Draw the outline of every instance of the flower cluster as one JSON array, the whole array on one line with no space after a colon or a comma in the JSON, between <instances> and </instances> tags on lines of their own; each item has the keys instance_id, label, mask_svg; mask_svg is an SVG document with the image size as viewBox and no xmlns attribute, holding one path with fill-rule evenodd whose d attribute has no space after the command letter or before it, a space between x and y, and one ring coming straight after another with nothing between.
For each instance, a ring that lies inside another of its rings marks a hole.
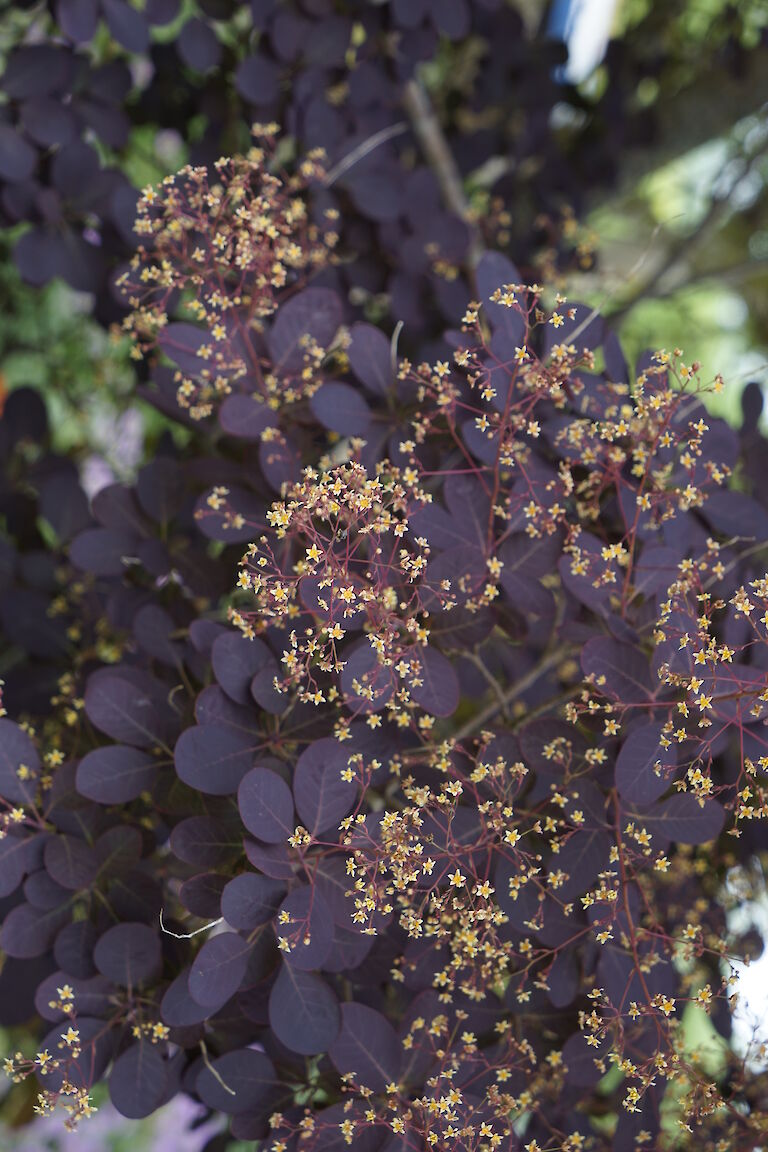
<instances>
[{"instance_id":1,"label":"flower cluster","mask_svg":"<svg viewBox=\"0 0 768 1152\"><path fill-rule=\"evenodd\" d=\"M90 1118L97 1110L87 1088L83 1086L78 1061L82 1054L81 1038L75 1014L75 994L69 983L56 990L56 998L48 1006L68 1017L66 1028L55 1030L49 1038L49 1043L35 1054L34 1058L26 1058L20 1051L4 1060L4 1071L13 1083L20 1083L31 1076L37 1077L42 1087L36 1098L33 1110L37 1116L51 1115L59 1105L65 1114L64 1126L70 1132L74 1131L82 1120ZM49 1087L49 1082L55 1082L55 1086Z\"/></svg>"},{"instance_id":2,"label":"flower cluster","mask_svg":"<svg viewBox=\"0 0 768 1152\"><path fill-rule=\"evenodd\" d=\"M322 229L310 221L306 201L307 186L323 177L323 151L312 152L293 174L275 172L275 124L253 126L256 142L246 155L219 159L212 175L206 166L188 167L165 179L159 187L146 187L139 200L136 231L143 241L117 282L131 309L121 328L132 337L134 358L140 359L158 348L179 366L175 376L178 404L197 420L211 413L213 399L223 399L238 387L276 404L285 402L288 385L264 365L259 339L265 319L274 313L280 300L302 283L300 279L327 262L337 239L333 210L328 210ZM302 395L301 380L291 387Z\"/></svg>"},{"instance_id":3,"label":"flower cluster","mask_svg":"<svg viewBox=\"0 0 768 1152\"><path fill-rule=\"evenodd\" d=\"M29 645L27 684L45 669L43 701L11 669L0 740L4 911L0 989L15 987L24 1020L39 1014L38 1062L12 1058L9 1073L44 1072L42 1108L60 1098L84 1114L90 1088L104 1077L115 1107L131 1118L149 1115L180 1088L229 1120L225 1140L262 1141L271 1152L389 1144L447 1152L710 1147L746 1152L766 1136L751 1063L729 1044L734 963L748 947L728 925L729 885L761 851L765 797L766 513L744 487L755 469L755 429L740 436L706 413L696 367L658 352L631 370L598 316L529 284L496 254L477 267L479 301L461 312L440 348L402 357L395 335L364 321L327 281L267 301L250 329L259 367L206 394L223 436L191 424L183 453L168 447L129 485L104 489L75 523L41 468L39 506L66 542L66 577L40 582L35 564L22 564L12 603L31 606L35 627L14 634ZM239 270L234 249L189 273L191 230L174 255L169 217L159 231L172 278L204 308L183 355L197 358L217 291L261 293L259 264ZM690 1050L686 1030L693 1015L719 1039L717 1072ZM305 377L288 405L265 382ZM42 976L31 992L24 976L39 958ZM62 659L82 619L78 656ZM163 344L173 322L151 336Z\"/></svg>"}]
</instances>

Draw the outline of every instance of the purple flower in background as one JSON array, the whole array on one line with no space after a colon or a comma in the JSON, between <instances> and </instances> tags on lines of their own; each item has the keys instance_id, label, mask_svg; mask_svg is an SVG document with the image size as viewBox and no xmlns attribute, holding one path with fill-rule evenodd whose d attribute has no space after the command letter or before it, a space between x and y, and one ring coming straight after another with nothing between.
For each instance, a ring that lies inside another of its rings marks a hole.
<instances>
[{"instance_id":1,"label":"purple flower in background","mask_svg":"<svg viewBox=\"0 0 768 1152\"><path fill-rule=\"evenodd\" d=\"M141 1147L144 1152L200 1152L221 1127L221 1121L215 1120L194 1126L206 1113L206 1109L186 1096L179 1095L147 1121L143 1122L142 1141L138 1142L134 1122L123 1118L110 1103L103 1104L89 1121L78 1129L76 1138L65 1130L59 1113L39 1118L17 1135L5 1130L0 1131L4 1152L72 1152L76 1140L76 1152L119 1152L125 1147Z\"/></svg>"},{"instance_id":2,"label":"purple flower in background","mask_svg":"<svg viewBox=\"0 0 768 1152\"><path fill-rule=\"evenodd\" d=\"M134 473L142 455L143 443L143 425L140 413L134 409L129 409L119 415L113 411L98 411L92 419L91 441L99 451L88 456L82 467L81 481L88 496L92 498L102 489L119 478L126 478Z\"/></svg>"}]
</instances>

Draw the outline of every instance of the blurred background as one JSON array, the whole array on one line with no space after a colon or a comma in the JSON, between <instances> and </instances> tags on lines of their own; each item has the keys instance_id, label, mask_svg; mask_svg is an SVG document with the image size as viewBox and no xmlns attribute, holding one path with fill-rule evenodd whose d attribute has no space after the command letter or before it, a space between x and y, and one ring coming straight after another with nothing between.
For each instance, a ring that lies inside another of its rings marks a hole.
<instances>
[{"instance_id":1,"label":"blurred background","mask_svg":"<svg viewBox=\"0 0 768 1152\"><path fill-rule=\"evenodd\" d=\"M726 387L708 400L719 415L739 425L742 390L749 380L768 386L768 2L759 0L475 0L480 14L465 36L438 32L422 77L438 112L453 129L466 198L478 216L499 216L499 242L527 273L600 310L617 329L630 362L645 348L682 348L688 361L699 360L703 381L721 373ZM0 404L11 389L30 384L44 393L58 450L74 455L90 493L115 479L129 479L168 426L165 416L136 396L136 369L124 343L109 330L116 314L104 278L82 276L89 248L104 249L108 236L101 207L85 197L67 199L60 182L56 194L66 205L50 224L44 188L28 211L14 130L24 121L39 145L46 131L33 131L29 99L17 108L23 86L16 69L0 93L0 176L3 180L0 239ZM122 179L109 194L130 216L131 190L158 180L187 161L236 147L247 127L241 108L229 99L241 42L259 48L258 15L265 5L183 0L138 43L106 22L79 48L100 78L118 61L126 74L116 102L78 89L85 139L102 165L111 165ZM215 1133L183 1099L139 1127L120 1120L103 1097L99 1116L69 1139L57 1119L30 1121L34 1098L0 1099L0 1145L7 1152L37 1152L76 1144L78 1152L122 1151L197 1152ZM18 46L67 42L58 24L73 4L0 3L0 60L4 72ZM768 984L768 964L757 962L744 980L741 1026L745 1037L767 1017L762 988ZM56 242L78 244L71 274L53 257L41 268L41 250L55 225ZM13 1051L25 1043L22 1025L0 1034L0 1051ZM737 914L763 931L768 918L765 908L741 908ZM706 1047L706 1023L691 1016L690 1044ZM159 5L138 0L121 6L141 12ZM369 313L388 304L372 292Z\"/></svg>"}]
</instances>

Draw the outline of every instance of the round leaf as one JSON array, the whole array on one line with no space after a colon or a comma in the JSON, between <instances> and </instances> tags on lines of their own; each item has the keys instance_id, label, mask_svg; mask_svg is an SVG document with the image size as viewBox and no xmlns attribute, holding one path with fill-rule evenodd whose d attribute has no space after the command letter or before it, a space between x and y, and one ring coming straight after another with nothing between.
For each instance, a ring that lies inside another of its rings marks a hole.
<instances>
[{"instance_id":1,"label":"round leaf","mask_svg":"<svg viewBox=\"0 0 768 1152\"><path fill-rule=\"evenodd\" d=\"M239 989L246 971L251 946L234 932L224 932L206 941L195 958L190 970L188 988L193 1000L212 1014L224 1005Z\"/></svg>"},{"instance_id":2,"label":"round leaf","mask_svg":"<svg viewBox=\"0 0 768 1152\"><path fill-rule=\"evenodd\" d=\"M384 1090L388 1084L397 1081L401 1058L401 1046L396 1033L389 1021L379 1012L363 1004L346 1003L341 1006L341 1029L329 1052L331 1060L341 1075L351 1074L358 1085L369 1088L376 1092Z\"/></svg>"},{"instance_id":3,"label":"round leaf","mask_svg":"<svg viewBox=\"0 0 768 1152\"><path fill-rule=\"evenodd\" d=\"M138 749L126 746L116 745L96 749L85 756L78 765L76 776L76 788L81 795L101 804L121 804L137 799L141 793L151 789L157 776L157 768L151 757Z\"/></svg>"},{"instance_id":4,"label":"round leaf","mask_svg":"<svg viewBox=\"0 0 768 1152\"><path fill-rule=\"evenodd\" d=\"M216 1075L207 1066L199 1072L195 1084L197 1092L205 1104L216 1111L231 1115L258 1110L267 1104L274 1089L279 1087L274 1067L265 1053L248 1048L228 1052L211 1063Z\"/></svg>"},{"instance_id":5,"label":"round leaf","mask_svg":"<svg viewBox=\"0 0 768 1152\"><path fill-rule=\"evenodd\" d=\"M246 734L221 725L212 724L187 728L177 740L174 752L176 771L180 779L194 789L209 795L227 795L235 792L250 768L253 758L252 739Z\"/></svg>"},{"instance_id":6,"label":"round leaf","mask_svg":"<svg viewBox=\"0 0 768 1152\"><path fill-rule=\"evenodd\" d=\"M407 685L413 700L429 714L439 717L451 716L458 706L460 691L458 677L453 666L447 658L434 648L427 647L415 650L411 656L412 664L416 665L416 676L409 677Z\"/></svg>"},{"instance_id":7,"label":"round leaf","mask_svg":"<svg viewBox=\"0 0 768 1152\"><path fill-rule=\"evenodd\" d=\"M278 937L289 942L292 949L284 954L285 962L292 967L308 971L320 968L330 953L333 945L333 918L329 908L317 890L308 884L291 891L281 905L275 927ZM283 922L285 915L289 919Z\"/></svg>"},{"instance_id":8,"label":"round leaf","mask_svg":"<svg viewBox=\"0 0 768 1152\"><path fill-rule=\"evenodd\" d=\"M319 975L283 965L269 997L269 1022L278 1040L291 1051L304 1056L316 1055L328 1051L337 1036L341 1019L338 1001L333 991Z\"/></svg>"},{"instance_id":9,"label":"round leaf","mask_svg":"<svg viewBox=\"0 0 768 1152\"><path fill-rule=\"evenodd\" d=\"M651 724L634 730L629 734L618 755L615 770L616 785L622 798L629 802L643 805L652 803L667 791L671 781L669 766L674 762L674 750L661 748L662 728L661 724Z\"/></svg>"},{"instance_id":10,"label":"round leaf","mask_svg":"<svg viewBox=\"0 0 768 1152\"><path fill-rule=\"evenodd\" d=\"M289 787L281 777L267 768L255 767L242 779L238 791L238 804L240 813L247 830L261 840L269 844L281 843L294 832L294 816L293 801Z\"/></svg>"},{"instance_id":11,"label":"round leaf","mask_svg":"<svg viewBox=\"0 0 768 1152\"><path fill-rule=\"evenodd\" d=\"M109 1094L113 1105L122 1116L132 1119L140 1119L148 1116L162 1104L168 1088L168 1068L159 1047L146 1040L134 1044L120 1055L113 1066L109 1079Z\"/></svg>"},{"instance_id":12,"label":"round leaf","mask_svg":"<svg viewBox=\"0 0 768 1152\"><path fill-rule=\"evenodd\" d=\"M341 820L352 810L357 794L357 781L342 779L342 773L348 768L349 754L344 745L329 737L314 742L300 755L295 768L293 786L296 807L302 823L313 836L330 829L336 828Z\"/></svg>"},{"instance_id":13,"label":"round leaf","mask_svg":"<svg viewBox=\"0 0 768 1152\"><path fill-rule=\"evenodd\" d=\"M351 341L347 352L351 369L358 380L371 392L382 395L388 391L392 383L392 357L390 340L378 329L372 325L364 323L355 323L351 329Z\"/></svg>"},{"instance_id":14,"label":"round leaf","mask_svg":"<svg viewBox=\"0 0 768 1152\"><path fill-rule=\"evenodd\" d=\"M0 796L12 803L28 803L33 799L35 789L33 783L23 779L25 775L35 776L40 768L40 759L31 737L10 719L0 718Z\"/></svg>"},{"instance_id":15,"label":"round leaf","mask_svg":"<svg viewBox=\"0 0 768 1152\"><path fill-rule=\"evenodd\" d=\"M219 421L224 431L236 438L259 442L265 429L275 426L277 421L275 413L263 402L251 396L240 394L232 394L225 399L219 410Z\"/></svg>"},{"instance_id":16,"label":"round leaf","mask_svg":"<svg viewBox=\"0 0 768 1152\"><path fill-rule=\"evenodd\" d=\"M313 413L322 426L343 436L364 436L369 426L371 414L368 404L359 391L347 384L335 381L329 381L322 384L316 393L311 397L310 406Z\"/></svg>"},{"instance_id":17,"label":"round leaf","mask_svg":"<svg viewBox=\"0 0 768 1152\"><path fill-rule=\"evenodd\" d=\"M161 945L157 933L145 924L137 923L121 923L107 930L100 938L94 950L94 961L99 972L115 983L128 988L151 982L159 976L162 965Z\"/></svg>"},{"instance_id":18,"label":"round leaf","mask_svg":"<svg viewBox=\"0 0 768 1152\"><path fill-rule=\"evenodd\" d=\"M227 882L221 897L221 914L229 925L237 930L250 931L274 917L286 892L285 884L269 877L252 873L244 873Z\"/></svg>"}]
</instances>

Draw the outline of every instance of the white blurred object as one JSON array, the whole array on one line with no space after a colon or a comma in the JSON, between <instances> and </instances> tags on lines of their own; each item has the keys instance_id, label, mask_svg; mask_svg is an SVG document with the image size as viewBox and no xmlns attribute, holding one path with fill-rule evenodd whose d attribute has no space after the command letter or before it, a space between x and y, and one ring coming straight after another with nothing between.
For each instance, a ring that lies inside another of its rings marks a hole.
<instances>
[{"instance_id":1,"label":"white blurred object","mask_svg":"<svg viewBox=\"0 0 768 1152\"><path fill-rule=\"evenodd\" d=\"M90 500L100 490L118 479L124 480L133 477L141 459L143 446L143 425L141 415L137 410L129 408L119 415L109 410L96 410L91 417L90 439L96 451L87 457L81 469L81 483Z\"/></svg>"},{"instance_id":2,"label":"white blurred object","mask_svg":"<svg viewBox=\"0 0 768 1152\"><path fill-rule=\"evenodd\" d=\"M746 1058L749 1065L755 1070L765 1070L768 1066L768 1054L760 1050L768 1044L768 945L758 958L747 964L736 962L733 967L738 978L735 988L738 998L734 1014L734 1041L737 1052ZM768 941L768 894L758 901L749 901L729 916L729 926L741 932L752 927L759 932L765 945Z\"/></svg>"},{"instance_id":3,"label":"white blurred object","mask_svg":"<svg viewBox=\"0 0 768 1152\"><path fill-rule=\"evenodd\" d=\"M568 49L568 61L558 72L558 78L572 84L578 84L587 79L603 59L609 42L618 0L555 0L550 18L548 30L549 35L564 42Z\"/></svg>"}]
</instances>

